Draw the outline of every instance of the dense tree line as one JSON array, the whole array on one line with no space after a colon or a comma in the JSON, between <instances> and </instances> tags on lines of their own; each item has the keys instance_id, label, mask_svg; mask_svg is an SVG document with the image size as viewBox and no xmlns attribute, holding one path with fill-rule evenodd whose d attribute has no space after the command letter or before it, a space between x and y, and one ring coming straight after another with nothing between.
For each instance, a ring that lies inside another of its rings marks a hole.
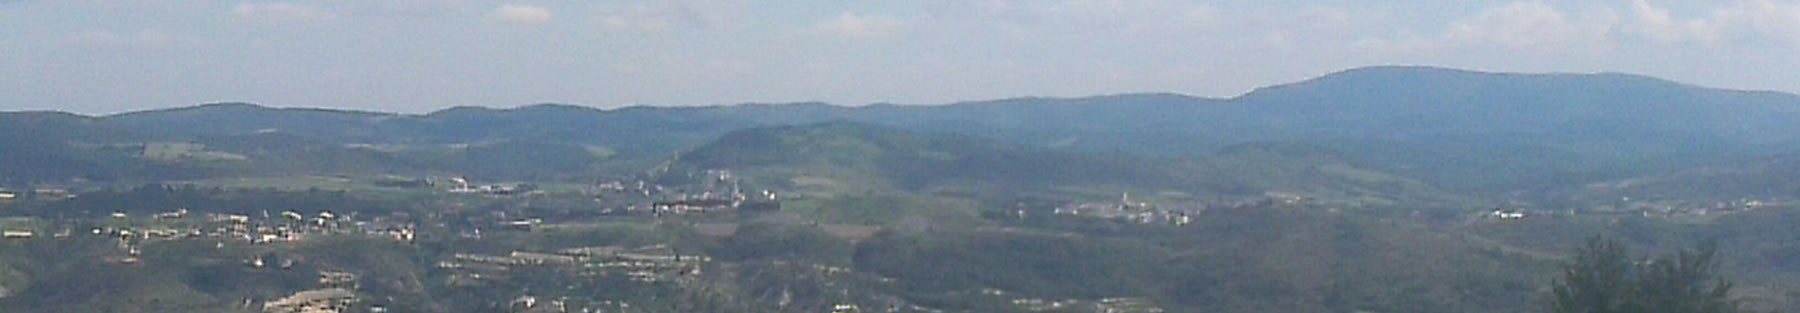
<instances>
[{"instance_id":1,"label":"dense tree line","mask_svg":"<svg viewBox=\"0 0 1800 313\"><path fill-rule=\"evenodd\" d=\"M1640 260L1629 258L1625 248L1616 241L1594 238L1563 270L1562 277L1552 284L1552 297L1548 300L1546 312L1557 313L1732 313L1741 312L1738 303L1728 297L1733 285L1719 276L1719 264L1714 246L1710 244L1664 256Z\"/></svg>"}]
</instances>

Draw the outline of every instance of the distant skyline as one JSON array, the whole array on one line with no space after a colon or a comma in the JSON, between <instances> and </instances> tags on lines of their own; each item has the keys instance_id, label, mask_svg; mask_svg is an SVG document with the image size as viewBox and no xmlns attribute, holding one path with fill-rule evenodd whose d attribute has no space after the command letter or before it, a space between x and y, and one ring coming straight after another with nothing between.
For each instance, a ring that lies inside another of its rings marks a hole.
<instances>
[{"instance_id":1,"label":"distant skyline","mask_svg":"<svg viewBox=\"0 0 1800 313\"><path fill-rule=\"evenodd\" d=\"M818 101L849 105L875 103L932 104L1030 96L1067 97L1146 92L1168 92L1207 97L1232 97L1258 87L1298 81L1359 66L1420 65L1497 72L1634 73L1709 87L1800 92L1800 0L1407 1L1295 0L923 0L919 1L583 0L549 1L395 0L240 1L55 0L0 0L0 111L51 110L103 114L221 102L248 102L277 107L312 107L417 113L457 106L512 107L537 103L563 103L606 108L637 104L666 106Z\"/></svg>"}]
</instances>

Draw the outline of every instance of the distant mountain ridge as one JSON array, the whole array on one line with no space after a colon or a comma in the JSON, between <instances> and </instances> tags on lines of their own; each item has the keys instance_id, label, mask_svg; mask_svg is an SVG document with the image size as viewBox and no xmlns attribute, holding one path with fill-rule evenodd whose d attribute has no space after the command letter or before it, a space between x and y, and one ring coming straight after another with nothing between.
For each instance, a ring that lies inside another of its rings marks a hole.
<instances>
[{"instance_id":1,"label":"distant mountain ridge","mask_svg":"<svg viewBox=\"0 0 1800 313\"><path fill-rule=\"evenodd\" d=\"M1800 113L1800 96L1769 92L1736 91L1702 88L1644 76L1617 74L1518 74L1474 72L1434 68L1400 67L1373 67L1345 71L1306 81L1259 89L1233 100L1260 108L1290 115L1310 113L1304 121L1319 123L1420 123L1415 131L1448 131L1529 132L1590 126L1595 128L1616 127L1628 122L1668 130L1700 129L1736 136L1751 136L1780 122L1792 120ZM1436 121L1409 121L1424 117L1441 119Z\"/></svg>"},{"instance_id":2,"label":"distant mountain ridge","mask_svg":"<svg viewBox=\"0 0 1800 313\"><path fill-rule=\"evenodd\" d=\"M1699 87L1643 76L1619 74L1508 74L1425 67L1385 66L1346 70L1298 82L1259 89L1234 98L1216 99L1162 93L1066 98L1020 98L935 105L897 105L839 106L820 103L759 104L695 107L632 107L607 109L547 103L507 109L457 107L424 114L406 114L316 109L273 108L250 104L216 104L92 117L73 116L88 122L62 125L19 123L19 133L81 132L90 127L97 135L60 141L206 141L270 133L287 134L324 149L377 145L420 147L529 142L604 150L608 158L584 161L563 157L570 164L664 159L744 128L849 121L925 133L977 136L1009 144L1061 151L1112 153L1159 157L1199 157L1233 145L1258 142L1288 142L1322 146L1379 169L1459 189L1486 190L1526 189L1618 179L1707 164L1787 153L1800 143L1800 96L1773 92L1736 91ZM25 113L0 113L8 118L42 119Z\"/></svg>"}]
</instances>

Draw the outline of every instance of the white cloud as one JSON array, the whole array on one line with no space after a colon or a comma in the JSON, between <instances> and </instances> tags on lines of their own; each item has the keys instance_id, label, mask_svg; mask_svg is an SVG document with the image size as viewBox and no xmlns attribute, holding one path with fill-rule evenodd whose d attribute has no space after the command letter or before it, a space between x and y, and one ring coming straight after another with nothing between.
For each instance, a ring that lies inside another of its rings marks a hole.
<instances>
[{"instance_id":1,"label":"white cloud","mask_svg":"<svg viewBox=\"0 0 1800 313\"><path fill-rule=\"evenodd\" d=\"M1306 29L1324 31L1344 29L1354 26L1354 21L1351 15L1347 12L1341 9L1326 7L1310 7L1303 10L1296 16L1298 19L1297 24L1303 25Z\"/></svg>"},{"instance_id":2,"label":"white cloud","mask_svg":"<svg viewBox=\"0 0 1800 313\"><path fill-rule=\"evenodd\" d=\"M1142 17L1147 13L1160 13L1158 12L1146 12L1142 10L1155 3L1151 1L1136 2L1124 1L1094 0L1069 0L1048 3L1042 6L1038 14L1053 20L1098 23L1112 23L1127 22L1121 19L1129 17Z\"/></svg>"},{"instance_id":3,"label":"white cloud","mask_svg":"<svg viewBox=\"0 0 1800 313\"><path fill-rule=\"evenodd\" d=\"M1703 45L1725 48L1742 48L1746 44L1776 43L1800 48L1800 1L1776 0L1745 0L1725 3L1709 11L1704 9L1687 11L1688 17L1656 4L1657 0L1618 1L1619 6L1601 8L1577 15L1536 0L1523 0L1485 9L1452 21L1438 36L1418 36L1405 31L1389 36L1364 37L1351 43L1352 48L1387 53L1445 53L1444 49L1467 48L1493 48L1554 54L1583 53L1598 55L1614 53L1615 48L1644 43L1666 46Z\"/></svg>"},{"instance_id":4,"label":"white cloud","mask_svg":"<svg viewBox=\"0 0 1800 313\"><path fill-rule=\"evenodd\" d=\"M546 23L552 18L551 12L547 9L542 7L526 5L515 5L509 4L501 6L488 15L488 20L493 21L523 25L534 25Z\"/></svg>"},{"instance_id":5,"label":"white cloud","mask_svg":"<svg viewBox=\"0 0 1800 313\"><path fill-rule=\"evenodd\" d=\"M1482 10L1474 15L1452 23L1443 35L1445 39L1452 42L1476 46L1494 45L1507 48L1546 51L1567 51L1573 49L1593 51L1604 47L1617 19L1610 15L1588 20L1574 20L1562 11L1541 2L1522 2Z\"/></svg>"},{"instance_id":6,"label":"white cloud","mask_svg":"<svg viewBox=\"0 0 1800 313\"><path fill-rule=\"evenodd\" d=\"M1273 10L1257 12L1234 19L1208 22L1234 26L1229 28L1215 27L1214 38L1228 36L1236 29L1250 29L1258 31L1248 34L1261 34L1256 39L1243 43L1253 45L1260 49L1314 49L1349 44L1357 38L1366 37L1371 25L1369 16L1355 15L1343 9L1332 7L1314 6L1302 9L1288 10Z\"/></svg>"},{"instance_id":7,"label":"white cloud","mask_svg":"<svg viewBox=\"0 0 1800 313\"><path fill-rule=\"evenodd\" d=\"M462 0L340 0L333 3L340 12L360 17L425 17L436 16L453 13L471 11L470 4Z\"/></svg>"},{"instance_id":8,"label":"white cloud","mask_svg":"<svg viewBox=\"0 0 1800 313\"><path fill-rule=\"evenodd\" d=\"M233 14L241 18L263 22L276 23L317 22L330 21L336 19L337 15L327 10L313 6L301 4L281 2L271 3L241 3L233 9Z\"/></svg>"},{"instance_id":9,"label":"white cloud","mask_svg":"<svg viewBox=\"0 0 1800 313\"><path fill-rule=\"evenodd\" d=\"M1033 19L1032 11L1021 6L1017 6L1006 0L932 0L924 2L924 10L934 18L950 19L993 20L1007 22L1018 22Z\"/></svg>"},{"instance_id":10,"label":"white cloud","mask_svg":"<svg viewBox=\"0 0 1800 313\"><path fill-rule=\"evenodd\" d=\"M1045 1L973 0L938 0L926 3L926 11L931 17L955 21L972 21L988 23L1010 31L1065 33L1074 32L1104 36L1116 36L1121 33L1144 34L1162 34L1177 33L1203 28L1221 17L1212 7L1190 1L1174 0L1067 0Z\"/></svg>"},{"instance_id":11,"label":"white cloud","mask_svg":"<svg viewBox=\"0 0 1800 313\"><path fill-rule=\"evenodd\" d=\"M1800 45L1800 2L1788 2L1769 0L1756 0L1740 1L1715 9L1711 13L1697 18L1683 19L1676 17L1667 9L1657 7L1647 0L1632 0L1631 5L1632 19L1621 26L1624 32L1661 44L1699 43L1714 44L1730 35L1755 40L1766 40L1771 39L1792 44Z\"/></svg>"},{"instance_id":12,"label":"white cloud","mask_svg":"<svg viewBox=\"0 0 1800 313\"><path fill-rule=\"evenodd\" d=\"M879 15L859 15L846 12L834 18L817 23L814 27L814 31L819 34L856 39L865 39L889 36L899 31L905 25L902 21L895 17Z\"/></svg>"},{"instance_id":13,"label":"white cloud","mask_svg":"<svg viewBox=\"0 0 1800 313\"><path fill-rule=\"evenodd\" d=\"M1441 41L1409 31L1401 31L1391 36L1373 36L1360 38L1350 42L1348 47L1382 54L1409 54L1430 51L1442 47Z\"/></svg>"},{"instance_id":14,"label":"white cloud","mask_svg":"<svg viewBox=\"0 0 1800 313\"><path fill-rule=\"evenodd\" d=\"M1745 33L1754 36L1768 37L1786 42L1800 47L1800 2L1792 2L1768 0L1741 1L1734 5L1714 11L1708 21L1696 22L1718 28L1719 32Z\"/></svg>"},{"instance_id":15,"label":"white cloud","mask_svg":"<svg viewBox=\"0 0 1800 313\"><path fill-rule=\"evenodd\" d=\"M1703 20L1692 20L1682 21L1674 19L1668 10L1654 6L1646 0L1632 0L1631 9L1633 20L1624 27L1624 31L1641 36L1659 43L1668 44L1690 41L1710 42L1717 39L1716 27Z\"/></svg>"},{"instance_id":16,"label":"white cloud","mask_svg":"<svg viewBox=\"0 0 1800 313\"><path fill-rule=\"evenodd\" d=\"M134 34L123 34L107 31L89 31L72 34L65 37L62 42L66 45L79 47L112 48L139 47L158 48L171 46L178 41L178 37L156 30L147 29Z\"/></svg>"},{"instance_id":17,"label":"white cloud","mask_svg":"<svg viewBox=\"0 0 1800 313\"><path fill-rule=\"evenodd\" d=\"M1052 17L1061 21L1092 25L1108 26L1129 31L1140 31L1165 28L1183 28L1211 20L1217 15L1212 9L1204 5L1178 1L1156 0L1130 1L1108 0L1068 0L1047 7L1046 12Z\"/></svg>"},{"instance_id":18,"label":"white cloud","mask_svg":"<svg viewBox=\"0 0 1800 313\"><path fill-rule=\"evenodd\" d=\"M657 1L652 3L642 3L628 7L604 9L599 18L602 27L614 31L644 31L649 32L670 30L675 27L705 27L718 24L723 17L717 10L707 10L724 4L712 3L697 6L684 1Z\"/></svg>"}]
</instances>

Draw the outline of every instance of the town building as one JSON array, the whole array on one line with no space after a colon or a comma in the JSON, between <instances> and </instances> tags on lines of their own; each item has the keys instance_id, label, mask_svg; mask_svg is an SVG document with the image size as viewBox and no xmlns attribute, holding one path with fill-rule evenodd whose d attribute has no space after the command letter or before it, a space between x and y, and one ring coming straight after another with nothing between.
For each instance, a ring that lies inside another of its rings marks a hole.
<instances>
[{"instance_id":1,"label":"town building","mask_svg":"<svg viewBox=\"0 0 1800 313\"><path fill-rule=\"evenodd\" d=\"M61 200L73 198L74 194L65 189L45 188L34 189L33 194L36 199L43 200Z\"/></svg>"},{"instance_id":2,"label":"town building","mask_svg":"<svg viewBox=\"0 0 1800 313\"><path fill-rule=\"evenodd\" d=\"M354 293L348 289L338 288L328 288L298 292L288 297L264 303L264 312L269 313L333 312L342 312L348 309L356 300Z\"/></svg>"},{"instance_id":3,"label":"town building","mask_svg":"<svg viewBox=\"0 0 1800 313\"><path fill-rule=\"evenodd\" d=\"M352 273L344 272L320 271L319 285L331 288L356 288L357 275Z\"/></svg>"}]
</instances>

